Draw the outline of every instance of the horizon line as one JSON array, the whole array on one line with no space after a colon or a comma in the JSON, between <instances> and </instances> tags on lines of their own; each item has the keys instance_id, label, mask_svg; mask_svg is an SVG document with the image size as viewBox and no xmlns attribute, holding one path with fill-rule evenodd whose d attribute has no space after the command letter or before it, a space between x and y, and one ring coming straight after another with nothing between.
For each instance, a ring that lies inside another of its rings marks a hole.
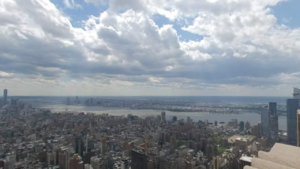
<instances>
[{"instance_id":1,"label":"horizon line","mask_svg":"<svg viewBox=\"0 0 300 169\"><path fill-rule=\"evenodd\" d=\"M77 97L75 96L82 97L288 97L293 97L291 96L256 96L243 95L235 96L226 95L222 96L214 95L208 96L210 95L206 95L200 96L202 95L197 96L191 95L181 95L177 96L163 95L110 95L112 96L106 95L8 95L8 97Z\"/></svg>"}]
</instances>

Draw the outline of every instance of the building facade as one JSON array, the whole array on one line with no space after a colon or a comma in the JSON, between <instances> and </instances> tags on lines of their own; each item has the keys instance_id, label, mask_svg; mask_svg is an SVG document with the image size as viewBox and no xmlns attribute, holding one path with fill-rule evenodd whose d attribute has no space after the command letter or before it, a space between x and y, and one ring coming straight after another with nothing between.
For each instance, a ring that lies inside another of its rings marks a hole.
<instances>
[{"instance_id":1,"label":"building facade","mask_svg":"<svg viewBox=\"0 0 300 169\"><path fill-rule=\"evenodd\" d=\"M135 150L131 150L132 160L132 164L131 169L147 169L147 158L146 154L145 154L141 151Z\"/></svg>"},{"instance_id":2,"label":"building facade","mask_svg":"<svg viewBox=\"0 0 300 169\"><path fill-rule=\"evenodd\" d=\"M299 99L288 99L287 102L287 130L288 140L290 144L295 145L297 144L297 111L299 108Z\"/></svg>"},{"instance_id":3,"label":"building facade","mask_svg":"<svg viewBox=\"0 0 300 169\"><path fill-rule=\"evenodd\" d=\"M7 104L7 100L8 102L7 98L8 94L8 90L6 89L4 89L3 96L3 101L4 105Z\"/></svg>"},{"instance_id":4,"label":"building facade","mask_svg":"<svg viewBox=\"0 0 300 169\"><path fill-rule=\"evenodd\" d=\"M269 117L270 133L270 141L275 142L278 140L278 121L277 106L276 102L270 102L269 105L269 113L270 117Z\"/></svg>"},{"instance_id":5,"label":"building facade","mask_svg":"<svg viewBox=\"0 0 300 169\"><path fill-rule=\"evenodd\" d=\"M93 169L100 169L100 159L96 156L95 156L91 158L91 165Z\"/></svg>"},{"instance_id":6,"label":"building facade","mask_svg":"<svg viewBox=\"0 0 300 169\"><path fill-rule=\"evenodd\" d=\"M266 138L270 138L270 123L269 125L270 119L270 112L268 110L264 110L261 114L261 122L262 132L262 136Z\"/></svg>"}]
</instances>

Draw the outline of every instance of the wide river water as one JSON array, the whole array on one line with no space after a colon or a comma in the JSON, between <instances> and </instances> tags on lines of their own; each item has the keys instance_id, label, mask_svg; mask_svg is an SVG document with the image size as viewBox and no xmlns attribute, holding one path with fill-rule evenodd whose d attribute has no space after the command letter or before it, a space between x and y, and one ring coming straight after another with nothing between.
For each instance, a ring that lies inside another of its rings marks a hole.
<instances>
[{"instance_id":1,"label":"wide river water","mask_svg":"<svg viewBox=\"0 0 300 169\"><path fill-rule=\"evenodd\" d=\"M66 110L69 112L83 112L87 113L88 112L98 114L106 113L112 115L123 115L127 116L129 114L136 115L143 118L143 117L160 115L161 111L160 110L156 110L142 109L138 110L125 108L106 108L98 106L83 106L63 105L44 105L40 107L49 109L53 112L66 112ZM260 114L254 113L229 114L219 114L205 113L183 112L174 112L166 111L167 120L171 119L173 116L177 116L177 119L185 119L189 116L194 121L202 120L203 121L207 119L210 122L218 121L219 122L227 122L232 119L236 119L239 121L245 121L243 122L249 121L251 125L256 125L257 123L261 123L261 119ZM283 130L286 131L287 125L287 120L285 116L279 116L279 130Z\"/></svg>"}]
</instances>

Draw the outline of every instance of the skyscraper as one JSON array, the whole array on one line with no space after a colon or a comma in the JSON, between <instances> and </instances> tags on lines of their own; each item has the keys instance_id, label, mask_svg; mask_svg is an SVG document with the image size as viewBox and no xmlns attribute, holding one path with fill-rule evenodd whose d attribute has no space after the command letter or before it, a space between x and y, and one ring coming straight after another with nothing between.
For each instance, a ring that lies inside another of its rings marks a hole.
<instances>
[{"instance_id":1,"label":"skyscraper","mask_svg":"<svg viewBox=\"0 0 300 169\"><path fill-rule=\"evenodd\" d=\"M268 112L267 110L262 112L261 114L261 118L262 136L264 136L266 138L270 139L271 142L276 142L278 138L278 122L277 107L277 103L275 102L270 102Z\"/></svg>"},{"instance_id":2,"label":"skyscraper","mask_svg":"<svg viewBox=\"0 0 300 169\"><path fill-rule=\"evenodd\" d=\"M266 138L270 138L270 123L269 125L270 121L270 111L266 110L264 110L261 114L261 122L262 132L262 136Z\"/></svg>"},{"instance_id":3,"label":"skyscraper","mask_svg":"<svg viewBox=\"0 0 300 169\"><path fill-rule=\"evenodd\" d=\"M101 139L101 150L102 154L105 154L106 152L107 143L107 139L105 137Z\"/></svg>"},{"instance_id":4,"label":"skyscraper","mask_svg":"<svg viewBox=\"0 0 300 169\"><path fill-rule=\"evenodd\" d=\"M100 169L100 159L96 156L95 156L91 158L91 165L93 168L94 169Z\"/></svg>"},{"instance_id":5,"label":"skyscraper","mask_svg":"<svg viewBox=\"0 0 300 169\"><path fill-rule=\"evenodd\" d=\"M270 119L269 117L270 133L270 139L272 142L276 142L278 139L278 122L277 107L277 103L275 102L270 102L269 105L269 111Z\"/></svg>"},{"instance_id":6,"label":"skyscraper","mask_svg":"<svg viewBox=\"0 0 300 169\"><path fill-rule=\"evenodd\" d=\"M166 112L161 112L161 122L166 122Z\"/></svg>"},{"instance_id":7,"label":"skyscraper","mask_svg":"<svg viewBox=\"0 0 300 169\"><path fill-rule=\"evenodd\" d=\"M4 89L3 98L4 98L3 103L4 101L4 105L7 104L7 100L8 90L6 89Z\"/></svg>"},{"instance_id":8,"label":"skyscraper","mask_svg":"<svg viewBox=\"0 0 300 169\"><path fill-rule=\"evenodd\" d=\"M129 169L129 161L126 159L122 159L121 165L121 169Z\"/></svg>"},{"instance_id":9,"label":"skyscraper","mask_svg":"<svg viewBox=\"0 0 300 169\"><path fill-rule=\"evenodd\" d=\"M132 164L131 169L147 169L147 157L145 153L140 150L131 150L132 160Z\"/></svg>"},{"instance_id":10,"label":"skyscraper","mask_svg":"<svg viewBox=\"0 0 300 169\"><path fill-rule=\"evenodd\" d=\"M298 88L294 88L293 97L295 99L300 99L300 89Z\"/></svg>"},{"instance_id":11,"label":"skyscraper","mask_svg":"<svg viewBox=\"0 0 300 169\"><path fill-rule=\"evenodd\" d=\"M69 160L69 169L83 169L84 165L83 164L82 158L77 154L73 154L75 155L70 159Z\"/></svg>"},{"instance_id":12,"label":"skyscraper","mask_svg":"<svg viewBox=\"0 0 300 169\"><path fill-rule=\"evenodd\" d=\"M83 156L83 147L84 145L81 138L79 137L78 136L75 140L74 146L76 147L74 147L75 153L76 153L80 155L81 156Z\"/></svg>"},{"instance_id":13,"label":"skyscraper","mask_svg":"<svg viewBox=\"0 0 300 169\"><path fill-rule=\"evenodd\" d=\"M288 140L290 144L295 145L297 144L297 111L299 108L299 99L287 99L287 128Z\"/></svg>"}]
</instances>

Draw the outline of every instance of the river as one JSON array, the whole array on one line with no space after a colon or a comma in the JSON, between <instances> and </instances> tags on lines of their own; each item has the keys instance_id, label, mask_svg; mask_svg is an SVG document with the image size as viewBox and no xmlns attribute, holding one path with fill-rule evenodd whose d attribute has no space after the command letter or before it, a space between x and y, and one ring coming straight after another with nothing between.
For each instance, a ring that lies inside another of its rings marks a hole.
<instances>
[{"instance_id":1,"label":"river","mask_svg":"<svg viewBox=\"0 0 300 169\"><path fill-rule=\"evenodd\" d=\"M42 108L46 108L51 110L53 112L66 112L67 109L70 112L83 112L87 113L88 112L98 114L106 113L112 115L123 115L127 116L129 114L136 115L143 118L143 117L160 115L161 111L157 110L141 109L140 110L124 108L108 108L97 106L85 106L63 105L43 105ZM177 116L177 119L185 119L189 116L194 121L202 120L203 121L207 119L210 122L218 121L219 122L226 122L226 123L232 119L236 119L239 121L250 122L251 125L256 125L257 123L261 123L261 118L259 114L255 113L251 113L229 114L218 114L206 113L184 112L174 112L166 111L167 120L170 120L173 116ZM286 131L287 125L287 120L285 116L279 116L279 122L278 120L279 130Z\"/></svg>"}]
</instances>

